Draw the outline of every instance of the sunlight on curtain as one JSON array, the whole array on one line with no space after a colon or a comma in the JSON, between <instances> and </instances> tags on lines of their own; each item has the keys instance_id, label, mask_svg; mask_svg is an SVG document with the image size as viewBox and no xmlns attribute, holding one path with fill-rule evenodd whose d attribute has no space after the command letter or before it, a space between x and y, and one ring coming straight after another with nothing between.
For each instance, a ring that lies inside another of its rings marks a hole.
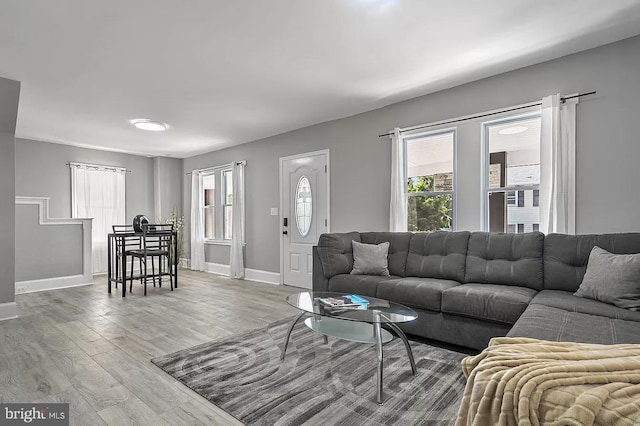
<instances>
[{"instance_id":1,"label":"sunlight on curtain","mask_svg":"<svg viewBox=\"0 0 640 426\"><path fill-rule=\"evenodd\" d=\"M243 254L244 230L244 201L245 203L244 195L245 167L244 162L234 162L233 169L233 208L232 213L233 217L232 222L232 239L230 255L230 275L232 278L245 279L245 272Z\"/></svg>"},{"instance_id":2,"label":"sunlight on curtain","mask_svg":"<svg viewBox=\"0 0 640 426\"><path fill-rule=\"evenodd\" d=\"M579 98L567 99L564 103L560 94L544 97L542 101L541 128L541 148L540 205L540 231L547 233L558 233L575 234L575 167L576 145L576 106Z\"/></svg>"},{"instance_id":3,"label":"sunlight on curtain","mask_svg":"<svg viewBox=\"0 0 640 426\"><path fill-rule=\"evenodd\" d=\"M72 218L93 218L92 231L92 273L101 273L107 271L107 234L112 233L112 224L125 224L125 182L126 170L122 168L97 166L75 163L70 163L72 178Z\"/></svg>"},{"instance_id":4,"label":"sunlight on curtain","mask_svg":"<svg viewBox=\"0 0 640 426\"><path fill-rule=\"evenodd\" d=\"M191 233L190 244L191 256L190 267L192 270L205 271L204 225L204 194L201 171L196 170L192 170L192 177L191 214Z\"/></svg>"},{"instance_id":5,"label":"sunlight on curtain","mask_svg":"<svg viewBox=\"0 0 640 426\"><path fill-rule=\"evenodd\" d=\"M401 136L399 128L395 128L390 137L392 141L391 176L390 216L389 231L396 232L407 231L408 222L407 213L407 203L404 192L407 184L404 175L404 142Z\"/></svg>"}]
</instances>

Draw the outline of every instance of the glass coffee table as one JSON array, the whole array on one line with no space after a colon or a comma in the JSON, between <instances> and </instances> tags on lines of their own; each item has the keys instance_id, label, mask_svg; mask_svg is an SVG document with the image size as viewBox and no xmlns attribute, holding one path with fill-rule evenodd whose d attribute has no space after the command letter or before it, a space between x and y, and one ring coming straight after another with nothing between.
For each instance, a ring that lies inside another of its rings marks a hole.
<instances>
[{"instance_id":1,"label":"glass coffee table","mask_svg":"<svg viewBox=\"0 0 640 426\"><path fill-rule=\"evenodd\" d=\"M292 321L287 332L280 360L284 360L291 333L294 327L304 316L309 316L304 321L305 325L312 330L324 335L324 342L328 343L327 336L338 338L344 340L362 343L375 344L377 351L377 403L382 405L383 399L382 387L383 379L383 344L392 340L394 336L381 326L386 326L401 338L405 346L413 375L417 373L411 347L405 335L396 324L415 320L418 316L416 312L410 308L400 304L382 299L354 294L330 292L300 292L287 297L288 304L302 311ZM341 300L344 304L338 304Z\"/></svg>"}]
</instances>

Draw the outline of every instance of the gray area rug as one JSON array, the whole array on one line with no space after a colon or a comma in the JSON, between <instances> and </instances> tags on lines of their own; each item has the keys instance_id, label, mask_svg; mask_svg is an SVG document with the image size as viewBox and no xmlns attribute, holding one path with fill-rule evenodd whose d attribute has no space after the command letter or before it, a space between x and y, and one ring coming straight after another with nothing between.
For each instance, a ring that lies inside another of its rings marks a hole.
<instances>
[{"instance_id":1,"label":"gray area rug","mask_svg":"<svg viewBox=\"0 0 640 426\"><path fill-rule=\"evenodd\" d=\"M401 340L396 338L384 345L384 405L380 406L375 402L376 376L376 346L344 341L331 337L325 346L322 336L310 330L301 321L294 329L284 362L280 361L281 348L290 318L241 335L207 343L153 359L153 363L184 384L247 425L443 425L455 423L458 407L463 394L465 383L460 364L464 354L411 341L418 372L417 376L412 375L406 352Z\"/></svg>"}]
</instances>

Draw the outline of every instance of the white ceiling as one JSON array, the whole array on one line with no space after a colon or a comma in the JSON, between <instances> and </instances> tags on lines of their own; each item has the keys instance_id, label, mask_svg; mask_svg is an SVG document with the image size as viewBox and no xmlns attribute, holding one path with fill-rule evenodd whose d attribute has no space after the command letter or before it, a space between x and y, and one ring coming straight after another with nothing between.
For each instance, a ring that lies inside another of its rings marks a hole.
<instances>
[{"instance_id":1,"label":"white ceiling","mask_svg":"<svg viewBox=\"0 0 640 426\"><path fill-rule=\"evenodd\" d=\"M192 0L183 2L171 0L1 0L0 5L0 76L22 81L22 88L16 133L19 137L149 155L185 157L262 138L316 123L356 114L448 87L640 34L640 0L271 0ZM128 121L137 117L164 121L171 127L164 133L138 131Z\"/></svg>"}]
</instances>

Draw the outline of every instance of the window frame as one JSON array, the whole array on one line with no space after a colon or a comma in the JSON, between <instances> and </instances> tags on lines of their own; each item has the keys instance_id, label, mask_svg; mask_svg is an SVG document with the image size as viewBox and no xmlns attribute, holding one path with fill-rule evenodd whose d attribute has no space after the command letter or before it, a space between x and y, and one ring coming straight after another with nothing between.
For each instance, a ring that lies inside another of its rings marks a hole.
<instances>
[{"instance_id":1,"label":"window frame","mask_svg":"<svg viewBox=\"0 0 640 426\"><path fill-rule=\"evenodd\" d=\"M202 229L203 234L202 237L205 244L218 245L231 245L231 238L225 238L225 207L231 206L233 210L233 204L226 204L226 183L224 177L225 172L232 173L233 168L230 164L204 169L200 174L200 185L202 192L200 199L200 208L203 214L203 221L206 207L205 204L205 193L203 181L204 177L214 175L215 194L214 195L214 238L206 238L204 222Z\"/></svg>"},{"instance_id":2,"label":"window frame","mask_svg":"<svg viewBox=\"0 0 640 426\"><path fill-rule=\"evenodd\" d=\"M451 218L452 222L451 231L457 231L457 140L457 127L448 127L431 131L410 134L402 137L403 149L403 193L405 206L408 208L409 201L409 197L423 196L425 197L443 195L452 195L452 213ZM441 135L450 133L453 135L453 151L452 155L453 165L453 191L436 191L414 192L410 193L407 191L408 171L408 152L407 148L408 142L412 140Z\"/></svg>"},{"instance_id":3,"label":"window frame","mask_svg":"<svg viewBox=\"0 0 640 426\"><path fill-rule=\"evenodd\" d=\"M504 192L506 199L506 194L511 191L516 191L516 204L510 206L518 208L518 196L517 191L540 190L540 184L534 185L519 185L491 188L489 186L489 163L490 159L489 134L489 128L494 125L514 123L535 118L541 119L542 113L540 109L519 114L510 115L481 123L482 135L481 141L482 147L482 153L481 157L482 167L481 191L482 195L482 226L484 231L489 232L489 195L493 192Z\"/></svg>"}]
</instances>

